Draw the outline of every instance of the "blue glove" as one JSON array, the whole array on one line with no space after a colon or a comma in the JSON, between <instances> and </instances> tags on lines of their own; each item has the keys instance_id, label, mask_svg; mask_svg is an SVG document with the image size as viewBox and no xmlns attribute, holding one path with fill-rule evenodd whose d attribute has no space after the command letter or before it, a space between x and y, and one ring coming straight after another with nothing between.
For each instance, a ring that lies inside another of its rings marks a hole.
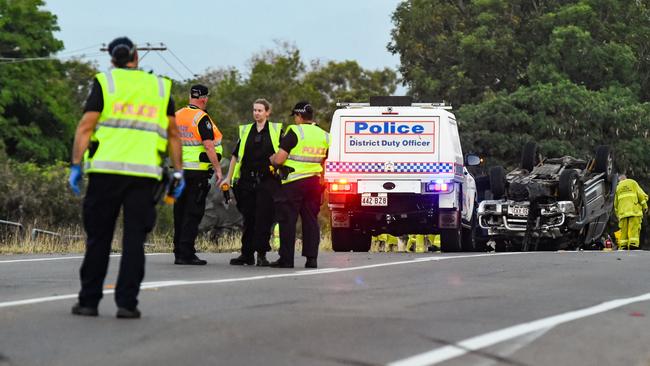
<instances>
[{"instance_id":1,"label":"blue glove","mask_svg":"<svg viewBox=\"0 0 650 366\"><path fill-rule=\"evenodd\" d=\"M80 185L82 178L83 172L82 174L82 169L80 164L73 164L70 169L70 173L68 181L70 187L75 195L79 196L81 193Z\"/></svg>"},{"instance_id":2,"label":"blue glove","mask_svg":"<svg viewBox=\"0 0 650 366\"><path fill-rule=\"evenodd\" d=\"M185 187L185 182L183 177L183 173L181 171L177 171L173 173L173 176L170 187L171 196L175 199L178 199L181 195Z\"/></svg>"}]
</instances>

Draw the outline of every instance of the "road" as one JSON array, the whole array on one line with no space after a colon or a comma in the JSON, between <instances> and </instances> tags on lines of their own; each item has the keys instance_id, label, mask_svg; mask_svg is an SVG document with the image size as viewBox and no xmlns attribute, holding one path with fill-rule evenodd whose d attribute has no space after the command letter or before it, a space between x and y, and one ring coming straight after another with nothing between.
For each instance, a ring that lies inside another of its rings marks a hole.
<instances>
[{"instance_id":1,"label":"road","mask_svg":"<svg viewBox=\"0 0 650 366\"><path fill-rule=\"evenodd\" d=\"M78 256L0 256L0 365L434 365L650 365L650 251L627 252L555 252L476 254L321 253L318 270L228 266L229 254L204 254L210 264L202 267L174 266L169 254L147 256L147 272L140 297L143 318L138 320L116 319L111 287L115 282L118 257L112 258L99 318L76 317L68 313L78 290L78 270L81 260Z\"/></svg>"}]
</instances>

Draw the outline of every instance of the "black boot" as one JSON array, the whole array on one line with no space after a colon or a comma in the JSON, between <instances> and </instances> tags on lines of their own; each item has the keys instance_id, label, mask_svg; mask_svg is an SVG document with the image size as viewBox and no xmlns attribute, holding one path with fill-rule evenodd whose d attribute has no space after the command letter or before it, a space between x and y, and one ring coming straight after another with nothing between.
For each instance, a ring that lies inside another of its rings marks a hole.
<instances>
[{"instance_id":1,"label":"black boot","mask_svg":"<svg viewBox=\"0 0 650 366\"><path fill-rule=\"evenodd\" d=\"M182 258L176 258L174 262L174 264L181 265L206 265L207 261L199 259L196 255L194 257L186 259Z\"/></svg>"},{"instance_id":2,"label":"black boot","mask_svg":"<svg viewBox=\"0 0 650 366\"><path fill-rule=\"evenodd\" d=\"M317 268L317 258L313 257L308 257L306 260L305 264L305 268Z\"/></svg>"},{"instance_id":3,"label":"black boot","mask_svg":"<svg viewBox=\"0 0 650 366\"><path fill-rule=\"evenodd\" d=\"M292 264L287 263L283 261L281 260L283 259L277 259L279 260L270 263L270 267L277 268L294 268L294 265Z\"/></svg>"},{"instance_id":4,"label":"black boot","mask_svg":"<svg viewBox=\"0 0 650 366\"><path fill-rule=\"evenodd\" d=\"M91 307L83 306L78 303L77 303L71 308L71 313L75 315L88 316L98 316L98 308L96 307Z\"/></svg>"},{"instance_id":5,"label":"black boot","mask_svg":"<svg viewBox=\"0 0 650 366\"><path fill-rule=\"evenodd\" d=\"M238 257L230 260L230 265L254 265L255 263L255 259L253 255L247 256L242 254Z\"/></svg>"},{"instance_id":6,"label":"black boot","mask_svg":"<svg viewBox=\"0 0 650 366\"><path fill-rule=\"evenodd\" d=\"M119 306L116 315L117 318L126 319L137 319L141 317L141 313L137 307L132 309L124 308Z\"/></svg>"},{"instance_id":7,"label":"black boot","mask_svg":"<svg viewBox=\"0 0 650 366\"><path fill-rule=\"evenodd\" d=\"M256 265L265 267L270 265L270 264L266 257L266 253L262 252L257 254L257 260Z\"/></svg>"}]
</instances>

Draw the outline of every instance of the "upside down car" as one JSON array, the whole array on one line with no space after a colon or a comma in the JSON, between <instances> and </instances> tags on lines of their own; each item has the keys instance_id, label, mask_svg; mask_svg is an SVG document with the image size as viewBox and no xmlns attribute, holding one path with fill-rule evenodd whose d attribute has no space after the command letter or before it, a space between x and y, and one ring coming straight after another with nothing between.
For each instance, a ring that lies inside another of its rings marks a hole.
<instances>
[{"instance_id":1,"label":"upside down car","mask_svg":"<svg viewBox=\"0 0 650 366\"><path fill-rule=\"evenodd\" d=\"M574 249L588 246L602 236L613 210L613 204L617 180L614 170L613 158L609 146L598 146L593 157L582 159L569 156L542 159L536 143L531 142L524 145L520 167L507 173L501 165L491 168L489 172L490 188L494 199L482 201L478 209L478 219L480 227L487 230L488 237L494 242L496 251L513 250L543 250Z\"/></svg>"}]
</instances>

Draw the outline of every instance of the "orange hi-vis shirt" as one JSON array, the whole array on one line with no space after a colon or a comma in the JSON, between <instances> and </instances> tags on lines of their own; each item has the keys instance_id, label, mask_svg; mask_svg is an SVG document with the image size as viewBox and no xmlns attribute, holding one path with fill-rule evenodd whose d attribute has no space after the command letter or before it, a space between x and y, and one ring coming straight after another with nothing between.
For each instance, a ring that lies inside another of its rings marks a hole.
<instances>
[{"instance_id":1,"label":"orange hi-vis shirt","mask_svg":"<svg viewBox=\"0 0 650 366\"><path fill-rule=\"evenodd\" d=\"M180 136L184 146L197 146L202 145L202 140L198 128L199 121L206 115L210 120L214 136L215 145L220 144L223 136L215 124L207 113L201 109L197 108L184 107L177 111L175 115L176 117L176 123L180 133Z\"/></svg>"},{"instance_id":2,"label":"orange hi-vis shirt","mask_svg":"<svg viewBox=\"0 0 650 366\"><path fill-rule=\"evenodd\" d=\"M199 108L189 106L180 109L176 113L176 122L181 140L183 157L183 168L190 170L208 170L212 165L208 162L200 160L201 154L205 154L205 148L203 144L203 140L199 131L199 124L204 117L207 117L209 121L206 126L212 130L215 148L215 152L222 155L223 150L222 143L222 134L207 113Z\"/></svg>"}]
</instances>

